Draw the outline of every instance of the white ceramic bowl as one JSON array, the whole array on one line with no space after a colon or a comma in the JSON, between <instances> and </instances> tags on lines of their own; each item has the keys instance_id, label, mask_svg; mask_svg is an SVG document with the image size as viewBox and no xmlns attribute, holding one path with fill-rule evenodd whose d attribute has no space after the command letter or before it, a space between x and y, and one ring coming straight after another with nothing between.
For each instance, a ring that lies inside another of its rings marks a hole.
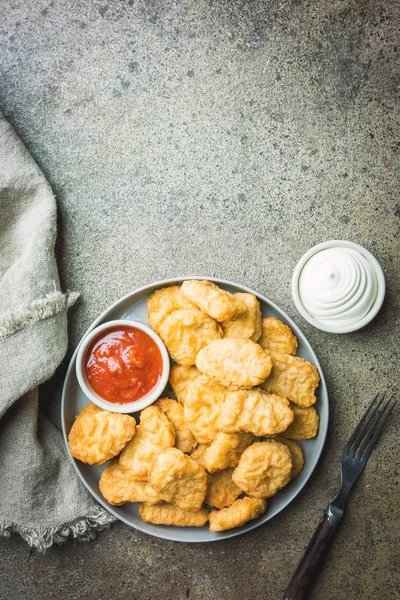
<instances>
[{"instance_id":1,"label":"white ceramic bowl","mask_svg":"<svg viewBox=\"0 0 400 600\"><path fill-rule=\"evenodd\" d=\"M377 314L382 306L385 295L385 280L383 271L379 263L373 255L363 247L355 243L343 240L331 240L319 244L313 247L304 254L297 264L294 270L291 283L291 288L293 300L296 307L305 320L315 327L323 331L342 334L356 331L368 324ZM328 248L348 248L357 251L368 261L376 276L377 284L377 292L374 303L367 314L359 320L354 323L342 326L334 323L322 322L316 319L307 311L302 302L299 292L299 282L302 270L309 259L318 252Z\"/></svg>"},{"instance_id":2,"label":"white ceramic bowl","mask_svg":"<svg viewBox=\"0 0 400 600\"><path fill-rule=\"evenodd\" d=\"M131 413L139 411L152 404L162 393L168 382L170 367L170 361L168 353L165 346L159 336L148 326L138 321L127 319L119 319L106 322L94 329L84 337L79 347L76 360L76 373L79 384L82 390L91 401L101 408L112 412L123 413ZM119 326L130 327L138 329L146 333L157 345L160 351L162 359L162 374L160 379L156 386L149 391L146 395L135 401L129 403L119 404L109 402L97 394L93 389L87 379L85 368L85 359L88 348L94 339L102 332Z\"/></svg>"}]
</instances>

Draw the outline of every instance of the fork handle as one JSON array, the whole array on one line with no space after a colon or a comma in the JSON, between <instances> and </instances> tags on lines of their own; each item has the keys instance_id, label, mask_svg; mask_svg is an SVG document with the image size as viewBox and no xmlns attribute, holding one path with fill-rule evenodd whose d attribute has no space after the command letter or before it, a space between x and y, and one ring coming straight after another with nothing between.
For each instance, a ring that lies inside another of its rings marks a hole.
<instances>
[{"instance_id":1,"label":"fork handle","mask_svg":"<svg viewBox=\"0 0 400 600\"><path fill-rule=\"evenodd\" d=\"M342 514L335 514L337 510L331 510L335 507L328 506L297 568L281 600L307 600L308 594L327 555L338 528Z\"/></svg>"}]
</instances>

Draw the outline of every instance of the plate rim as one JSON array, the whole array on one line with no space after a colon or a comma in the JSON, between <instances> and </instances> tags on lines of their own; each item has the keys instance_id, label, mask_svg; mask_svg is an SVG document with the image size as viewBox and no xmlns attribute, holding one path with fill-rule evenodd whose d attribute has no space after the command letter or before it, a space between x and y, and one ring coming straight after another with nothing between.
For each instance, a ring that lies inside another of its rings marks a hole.
<instances>
[{"instance_id":1,"label":"plate rim","mask_svg":"<svg viewBox=\"0 0 400 600\"><path fill-rule=\"evenodd\" d=\"M106 510L114 516L117 520L121 521L130 527L153 537L179 543L209 543L229 539L251 531L265 524L280 513L291 504L304 488L312 476L319 461L325 445L329 424L329 397L325 378L318 358L313 348L307 338L293 320L285 311L272 301L262 294L244 285L228 280L211 276L200 276L196 275L177 277L156 281L137 288L119 298L111 304L94 320L83 334L72 355L64 379L61 400L61 423L63 436L68 455L79 478L93 498ZM238 288L252 294L274 308L278 313L282 313L289 324L300 332L305 342L315 357L320 377L320 390L326 395L326 424L325 429L322 433L322 440L318 451L314 457L310 473L295 492L293 496L280 507L274 515L259 523L259 519L248 522L243 526L222 532L207 540L188 539L184 540L171 539L164 531L150 532L144 528L133 523L115 512L113 507L91 488L79 470L75 459L72 455L69 448L65 421L66 391L71 371L74 367L76 357L83 340L90 331L100 324L107 314L120 304L132 297L151 288L168 286L175 283L181 283L185 280L206 280L221 284Z\"/></svg>"}]
</instances>

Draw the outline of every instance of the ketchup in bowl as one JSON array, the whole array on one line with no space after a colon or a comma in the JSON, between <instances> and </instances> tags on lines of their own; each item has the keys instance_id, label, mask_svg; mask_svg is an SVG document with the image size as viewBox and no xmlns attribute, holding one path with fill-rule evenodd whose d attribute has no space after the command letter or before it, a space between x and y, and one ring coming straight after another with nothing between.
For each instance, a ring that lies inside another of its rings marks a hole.
<instances>
[{"instance_id":1,"label":"ketchup in bowl","mask_svg":"<svg viewBox=\"0 0 400 600\"><path fill-rule=\"evenodd\" d=\"M156 386L161 377L163 365L161 353L155 341L143 331L134 327L124 326L118 326L101 332L94 340L88 349L84 363L87 380L94 392L104 399L111 403L122 404L130 403L143 397Z\"/></svg>"}]
</instances>

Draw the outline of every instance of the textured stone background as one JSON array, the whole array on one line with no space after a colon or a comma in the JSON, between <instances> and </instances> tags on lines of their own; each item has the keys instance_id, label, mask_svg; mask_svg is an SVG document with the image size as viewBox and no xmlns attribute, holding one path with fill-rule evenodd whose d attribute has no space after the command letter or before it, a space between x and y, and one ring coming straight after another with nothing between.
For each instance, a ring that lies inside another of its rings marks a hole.
<instances>
[{"instance_id":1,"label":"textured stone background","mask_svg":"<svg viewBox=\"0 0 400 600\"><path fill-rule=\"evenodd\" d=\"M192 274L215 275L246 284L269 296L297 321L316 350L327 378L331 405L331 425L323 457L306 489L284 512L262 528L232 541L188 547L150 538L119 523L91 544L67 545L36 557L17 537L0 543L0 599L61 599L229 599L278 600L339 480L338 461L342 448L360 414L376 390L396 389L399 354L399 118L398 1L380 0L269 0L263 1L213 0L45 1L3 0L0 11L0 106L36 158L55 190L59 205L59 233L57 252L63 287L81 291L83 299L70 317L70 353L90 321L110 303L137 286L165 277ZM399 497L398 424L392 420L351 497L345 521L311 598L329 600L391 600L399 597ZM337 237L361 243L375 254L385 270L388 287L384 308L372 324L360 332L343 336L328 335L312 328L298 316L290 296L290 275L300 255L316 242ZM61 383L65 367L61 367L56 382Z\"/></svg>"}]
</instances>

